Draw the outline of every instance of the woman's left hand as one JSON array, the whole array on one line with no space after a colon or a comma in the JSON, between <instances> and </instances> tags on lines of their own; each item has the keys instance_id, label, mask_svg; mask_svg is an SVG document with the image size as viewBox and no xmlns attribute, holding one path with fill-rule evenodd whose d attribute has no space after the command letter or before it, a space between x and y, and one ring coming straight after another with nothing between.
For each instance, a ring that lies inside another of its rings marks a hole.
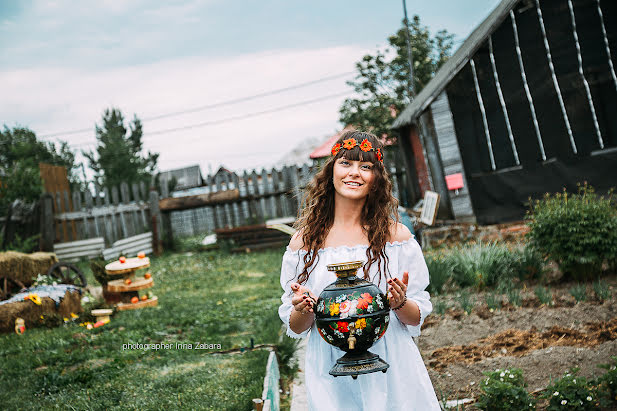
<instances>
[{"instance_id":1,"label":"woman's left hand","mask_svg":"<svg viewBox=\"0 0 617 411\"><path fill-rule=\"evenodd\" d=\"M398 278L393 278L388 280L388 298L390 306L392 309L399 307L405 300L407 288L409 280L409 275L407 271L403 272L403 277L402 281Z\"/></svg>"}]
</instances>

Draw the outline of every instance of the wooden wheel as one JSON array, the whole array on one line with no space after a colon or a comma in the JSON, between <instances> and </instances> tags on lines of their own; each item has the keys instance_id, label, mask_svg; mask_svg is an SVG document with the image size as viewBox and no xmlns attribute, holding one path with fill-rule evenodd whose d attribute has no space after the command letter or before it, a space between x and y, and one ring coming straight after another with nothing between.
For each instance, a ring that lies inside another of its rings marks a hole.
<instances>
[{"instance_id":1,"label":"wooden wheel","mask_svg":"<svg viewBox=\"0 0 617 411\"><path fill-rule=\"evenodd\" d=\"M51 266L47 273L47 275L57 279L59 283L65 284L69 284L81 287L85 287L87 284L86 280L83 274L75 265L68 263L59 262Z\"/></svg>"},{"instance_id":2,"label":"wooden wheel","mask_svg":"<svg viewBox=\"0 0 617 411\"><path fill-rule=\"evenodd\" d=\"M4 276L0 276L0 301L10 298L13 295L19 293L22 289L26 288L23 283L16 279L11 278Z\"/></svg>"}]
</instances>

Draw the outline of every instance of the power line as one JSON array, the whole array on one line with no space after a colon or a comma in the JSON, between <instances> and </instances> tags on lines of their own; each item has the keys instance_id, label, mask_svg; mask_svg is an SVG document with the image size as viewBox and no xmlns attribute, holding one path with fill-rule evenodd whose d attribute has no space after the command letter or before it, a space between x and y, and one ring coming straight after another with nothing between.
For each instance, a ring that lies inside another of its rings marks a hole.
<instances>
[{"instance_id":1,"label":"power line","mask_svg":"<svg viewBox=\"0 0 617 411\"><path fill-rule=\"evenodd\" d=\"M185 114L192 113L244 102L273 95L319 83L332 80L338 78L347 76L355 72L345 72L298 84L282 88L247 96L211 104L187 109L179 111L171 112L143 118L142 121L151 121ZM85 128L61 132L57 132L48 134L40 135L39 138L45 138L83 133L92 131L92 128Z\"/></svg>"},{"instance_id":2,"label":"power line","mask_svg":"<svg viewBox=\"0 0 617 411\"><path fill-rule=\"evenodd\" d=\"M148 132L144 133L144 138L151 136L192 129L220 124L233 121L240 120L281 111L302 106L329 99L349 95L353 93L352 91L347 91L345 92L332 94L292 104L290 104L256 112L215 120L184 126ZM74 147L78 147L96 144L95 142L68 144Z\"/></svg>"}]
</instances>

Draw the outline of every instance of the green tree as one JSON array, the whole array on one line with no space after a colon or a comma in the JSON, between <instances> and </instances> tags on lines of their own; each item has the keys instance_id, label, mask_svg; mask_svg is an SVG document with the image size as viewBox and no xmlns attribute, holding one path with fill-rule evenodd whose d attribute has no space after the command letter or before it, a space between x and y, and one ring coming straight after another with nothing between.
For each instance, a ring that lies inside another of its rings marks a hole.
<instances>
[{"instance_id":1,"label":"green tree","mask_svg":"<svg viewBox=\"0 0 617 411\"><path fill-rule=\"evenodd\" d=\"M75 155L66 142L61 142L57 145L52 142L38 141L34 132L27 128L17 127L10 129L5 125L4 130L0 130L0 215L4 212L10 203L17 199L27 202L37 201L43 191L43 183L40 177L39 162L66 167L70 184L74 186L81 183L78 174L78 168L75 164Z\"/></svg>"},{"instance_id":2,"label":"green tree","mask_svg":"<svg viewBox=\"0 0 617 411\"><path fill-rule=\"evenodd\" d=\"M346 99L339 110L341 123L354 125L363 129L370 130L377 135L389 135L389 126L393 120L393 110L399 114L404 107L410 103L411 80L405 29L404 25L396 33L388 38L389 47L378 49L374 55L367 54L356 64L357 74L355 80L347 82L359 96ZM428 27L420 24L420 19L416 14L409 23L410 38L413 60L413 86L416 94L428 83L438 69L450 56L454 42L454 36L443 29L432 38Z\"/></svg>"},{"instance_id":3,"label":"green tree","mask_svg":"<svg viewBox=\"0 0 617 411\"><path fill-rule=\"evenodd\" d=\"M96 124L96 132L97 144L96 153L92 151L82 153L88 159L90 168L95 172L95 178L100 185L107 187L117 186L122 182L130 183L144 181L149 182L156 169L159 154L149 152L142 154L143 146L142 139L143 133L141 121L136 117L128 124L129 130L125 125L125 120L120 110L112 107L104 112L101 125Z\"/></svg>"}]
</instances>

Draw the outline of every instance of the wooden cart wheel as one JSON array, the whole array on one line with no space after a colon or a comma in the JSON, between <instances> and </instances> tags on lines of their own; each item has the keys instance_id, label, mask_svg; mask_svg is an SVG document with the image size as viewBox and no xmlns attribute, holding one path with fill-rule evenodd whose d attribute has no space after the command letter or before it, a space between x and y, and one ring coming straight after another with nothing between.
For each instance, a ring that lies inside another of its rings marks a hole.
<instances>
[{"instance_id":1,"label":"wooden cart wheel","mask_svg":"<svg viewBox=\"0 0 617 411\"><path fill-rule=\"evenodd\" d=\"M0 276L0 301L10 298L13 295L19 293L22 289L26 288L22 282L16 279L11 278L4 276Z\"/></svg>"},{"instance_id":2,"label":"wooden cart wheel","mask_svg":"<svg viewBox=\"0 0 617 411\"><path fill-rule=\"evenodd\" d=\"M86 280L83 274L75 265L68 263L59 262L52 265L48 271L47 275L57 279L59 283L65 284L69 284L81 287L85 287L87 284Z\"/></svg>"}]
</instances>

